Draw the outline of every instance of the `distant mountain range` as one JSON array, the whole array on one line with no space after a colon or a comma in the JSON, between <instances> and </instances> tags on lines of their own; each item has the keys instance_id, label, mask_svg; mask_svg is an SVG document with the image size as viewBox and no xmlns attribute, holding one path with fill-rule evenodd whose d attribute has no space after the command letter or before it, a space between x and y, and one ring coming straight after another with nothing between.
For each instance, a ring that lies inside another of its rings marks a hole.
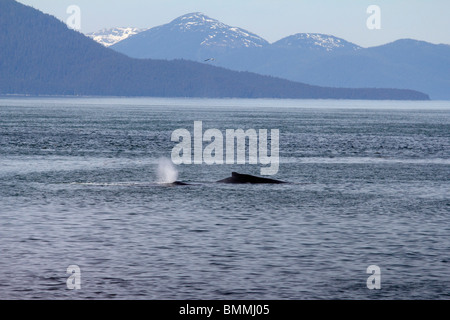
<instances>
[{"instance_id":1,"label":"distant mountain range","mask_svg":"<svg viewBox=\"0 0 450 320\"><path fill-rule=\"evenodd\" d=\"M426 94L412 90L388 89L353 89L320 87L249 72L238 72L206 64L184 60L169 61L148 59L133 59L99 44L79 32L70 29L62 22L54 17L12 0L0 0L0 94L61 95L145 96L172 97L228 97L251 98L309 98L352 99L394 99L423 100L429 98ZM232 37L222 37L218 34L216 40L210 38L210 43L234 43L235 47L250 48L251 44L241 39L245 31L235 29ZM248 38L258 43L258 39L248 33ZM127 39L145 35L145 31ZM195 24L189 24L188 28L195 29Z\"/></svg>"},{"instance_id":2,"label":"distant mountain range","mask_svg":"<svg viewBox=\"0 0 450 320\"><path fill-rule=\"evenodd\" d=\"M113 45L131 36L136 34L148 30L146 29L142 29L130 27L118 27L116 28L104 29L97 32L89 33L86 34L87 36L106 47Z\"/></svg>"},{"instance_id":3,"label":"distant mountain range","mask_svg":"<svg viewBox=\"0 0 450 320\"><path fill-rule=\"evenodd\" d=\"M187 59L197 61L203 61L209 57L214 56L218 59L231 52L238 51L243 48L247 49L262 48L270 45L267 41L258 36L243 29L228 26L201 13L192 13L180 17L168 24L152 28L120 42L111 47L115 50L136 58L171 59Z\"/></svg>"},{"instance_id":4,"label":"distant mountain range","mask_svg":"<svg viewBox=\"0 0 450 320\"><path fill-rule=\"evenodd\" d=\"M126 38L110 47L115 50L134 58L171 59L185 59L201 62L211 58L207 63L239 71L248 71L321 86L340 87L397 88L412 89L428 93L434 99L450 99L450 45L437 45L417 40L403 39L378 47L364 48L334 36L314 33L301 33L289 36L271 44L261 37L241 28L229 26L198 12L184 15L167 24L149 29Z\"/></svg>"}]
</instances>

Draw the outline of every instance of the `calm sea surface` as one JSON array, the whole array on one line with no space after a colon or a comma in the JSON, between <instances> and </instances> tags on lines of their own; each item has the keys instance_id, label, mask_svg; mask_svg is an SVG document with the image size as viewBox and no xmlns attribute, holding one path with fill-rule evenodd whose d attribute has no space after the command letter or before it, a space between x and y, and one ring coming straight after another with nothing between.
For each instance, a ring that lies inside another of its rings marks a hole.
<instances>
[{"instance_id":1,"label":"calm sea surface","mask_svg":"<svg viewBox=\"0 0 450 320\"><path fill-rule=\"evenodd\" d=\"M450 299L450 102L401 102L203 99L3 98L0 102L0 299ZM171 132L182 127L193 132L194 121L203 121L203 129L280 129L280 169L274 178L293 182L285 185L227 185L214 183L236 171L260 176L261 165L177 165L178 180L195 184L190 186L170 187L157 183L158 164L161 157L169 158L176 143L171 141ZM81 271L81 290L69 290L66 284L69 265L78 265ZM367 269L371 264L380 267L381 290L369 290Z\"/></svg>"}]
</instances>

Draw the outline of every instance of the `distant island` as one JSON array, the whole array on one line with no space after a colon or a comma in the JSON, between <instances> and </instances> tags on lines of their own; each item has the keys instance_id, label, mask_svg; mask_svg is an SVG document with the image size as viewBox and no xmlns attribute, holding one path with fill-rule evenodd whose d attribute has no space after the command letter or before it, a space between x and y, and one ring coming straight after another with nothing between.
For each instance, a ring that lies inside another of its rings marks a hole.
<instances>
[{"instance_id":1,"label":"distant island","mask_svg":"<svg viewBox=\"0 0 450 320\"><path fill-rule=\"evenodd\" d=\"M135 59L105 47L77 31L70 30L65 24L54 17L12 0L1 0L0 5L0 89L0 94L55 95L74 95L173 97L238 98L284 98L307 99L354 99L391 100L429 100L428 94L416 90L389 88L346 88L318 86L245 71L235 71L203 63L181 59L173 60Z\"/></svg>"}]
</instances>

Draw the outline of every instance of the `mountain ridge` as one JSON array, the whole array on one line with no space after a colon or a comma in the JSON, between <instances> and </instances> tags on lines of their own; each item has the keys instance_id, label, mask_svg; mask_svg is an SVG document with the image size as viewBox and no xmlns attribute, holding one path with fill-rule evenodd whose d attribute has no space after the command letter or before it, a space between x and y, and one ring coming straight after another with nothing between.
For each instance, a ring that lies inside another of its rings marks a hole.
<instances>
[{"instance_id":1,"label":"mountain ridge","mask_svg":"<svg viewBox=\"0 0 450 320\"><path fill-rule=\"evenodd\" d=\"M129 37L144 31L148 29L137 28L131 27L117 27L113 28L106 28L98 31L84 34L89 37L95 41L107 47L111 46Z\"/></svg>"},{"instance_id":2,"label":"mountain ridge","mask_svg":"<svg viewBox=\"0 0 450 320\"><path fill-rule=\"evenodd\" d=\"M0 5L0 79L0 94L57 95L125 96L181 97L230 98L288 98L311 99L315 98L330 99L380 99L425 100L430 99L426 94L412 90L384 89L366 89L326 88L248 72L234 71L219 67L181 59L172 61L149 59L140 60L131 58L105 47L82 34L69 28L61 21L52 16L13 0L1 0Z\"/></svg>"},{"instance_id":3,"label":"mountain ridge","mask_svg":"<svg viewBox=\"0 0 450 320\"><path fill-rule=\"evenodd\" d=\"M187 59L200 62L208 58L212 55L216 55L229 50L252 49L261 48L270 45L266 40L244 29L236 27L229 26L200 12L192 12L179 17L167 24L151 28L126 39L115 44L111 48L122 53L121 47L125 43L127 46L126 54L134 58L173 59ZM155 46L142 47L140 43L155 42L159 44ZM164 35L168 33L174 34L171 38L166 40ZM147 54L151 52L150 56Z\"/></svg>"},{"instance_id":4,"label":"mountain ridge","mask_svg":"<svg viewBox=\"0 0 450 320\"><path fill-rule=\"evenodd\" d=\"M332 35L317 33L297 33L292 35L285 37L271 44L274 46L281 47L297 47L303 48L305 47L311 49L323 49L327 51L339 50L343 48L350 50L358 50L363 48L341 38L336 37Z\"/></svg>"},{"instance_id":5,"label":"mountain ridge","mask_svg":"<svg viewBox=\"0 0 450 320\"><path fill-rule=\"evenodd\" d=\"M208 60L209 63L236 71L247 71L315 85L331 87L370 88L392 88L411 89L429 93L434 99L450 99L450 58L450 45L438 45L412 39L401 39L384 45L364 48L339 37L317 33L299 33L285 37L272 43L254 34L246 32L259 41L260 45L247 46L203 45L202 41L210 35L212 24L203 23L195 29L183 27L181 18L188 16L195 17L193 13L181 16L166 24L152 28L115 44L110 48L134 58L145 59L149 58L169 60L176 59L185 59L202 62L213 56L214 61ZM201 20L220 23L230 39L230 31L238 27L228 26L202 14ZM176 21L177 28L172 28Z\"/></svg>"}]
</instances>

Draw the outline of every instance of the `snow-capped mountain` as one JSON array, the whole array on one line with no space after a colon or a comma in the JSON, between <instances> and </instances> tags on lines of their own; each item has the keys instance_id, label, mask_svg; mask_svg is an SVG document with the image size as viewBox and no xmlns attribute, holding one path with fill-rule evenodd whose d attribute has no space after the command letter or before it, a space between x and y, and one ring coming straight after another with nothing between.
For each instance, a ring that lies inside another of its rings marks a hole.
<instances>
[{"instance_id":1,"label":"snow-capped mountain","mask_svg":"<svg viewBox=\"0 0 450 320\"><path fill-rule=\"evenodd\" d=\"M446 45L438 45L410 40L397 41L387 45L370 48L364 48L335 36L317 33L299 33L284 38L271 44L259 36L243 29L227 25L202 13L195 12L180 17L167 24L146 30L115 44L111 48L124 54L136 58L146 58L170 60L175 59L192 60L239 71L247 71L322 86L343 87L399 88L416 90L428 93L435 99L448 99L450 95L448 89L450 85L450 47Z\"/></svg>"},{"instance_id":2,"label":"snow-capped mountain","mask_svg":"<svg viewBox=\"0 0 450 320\"><path fill-rule=\"evenodd\" d=\"M327 51L342 50L357 50L361 49L361 47L342 39L335 37L335 36L317 33L299 33L284 38L274 43L273 45L279 47L289 48L310 49L318 49Z\"/></svg>"},{"instance_id":3,"label":"snow-capped mountain","mask_svg":"<svg viewBox=\"0 0 450 320\"><path fill-rule=\"evenodd\" d=\"M181 58L202 61L212 55L216 56L230 50L246 48L261 48L270 45L266 40L246 30L240 28L227 25L202 13L194 12L180 17L167 24L149 29L134 36L126 39L114 45L112 49L126 54L132 57L139 58L174 59Z\"/></svg>"},{"instance_id":4,"label":"snow-capped mountain","mask_svg":"<svg viewBox=\"0 0 450 320\"><path fill-rule=\"evenodd\" d=\"M126 39L131 36L146 30L148 29L142 29L130 27L116 27L118 28L103 29L97 32L89 33L85 35L99 43L107 47L111 46L121 41Z\"/></svg>"},{"instance_id":5,"label":"snow-capped mountain","mask_svg":"<svg viewBox=\"0 0 450 320\"><path fill-rule=\"evenodd\" d=\"M262 38L241 28L229 26L215 19L213 19L199 12L184 15L174 20L168 25L165 26L168 30L173 31L177 30L183 32L197 32L205 35L200 44L202 46L218 46L235 48L240 47L261 47L269 44L268 42Z\"/></svg>"},{"instance_id":6,"label":"snow-capped mountain","mask_svg":"<svg viewBox=\"0 0 450 320\"><path fill-rule=\"evenodd\" d=\"M214 56L215 64L240 70L246 70L245 67L254 63L253 58L247 61L245 55L251 51L258 54L266 49L271 52L272 56L297 53L301 56L305 54L315 54L306 51L321 52L350 52L363 49L357 45L331 35L316 33L299 33L284 38L272 44L261 37L242 28L230 26L199 12L194 12L179 17L167 24L152 28L142 32L130 38L126 38L112 46L113 49L132 57L137 58L169 59L188 59L202 62Z\"/></svg>"}]
</instances>

